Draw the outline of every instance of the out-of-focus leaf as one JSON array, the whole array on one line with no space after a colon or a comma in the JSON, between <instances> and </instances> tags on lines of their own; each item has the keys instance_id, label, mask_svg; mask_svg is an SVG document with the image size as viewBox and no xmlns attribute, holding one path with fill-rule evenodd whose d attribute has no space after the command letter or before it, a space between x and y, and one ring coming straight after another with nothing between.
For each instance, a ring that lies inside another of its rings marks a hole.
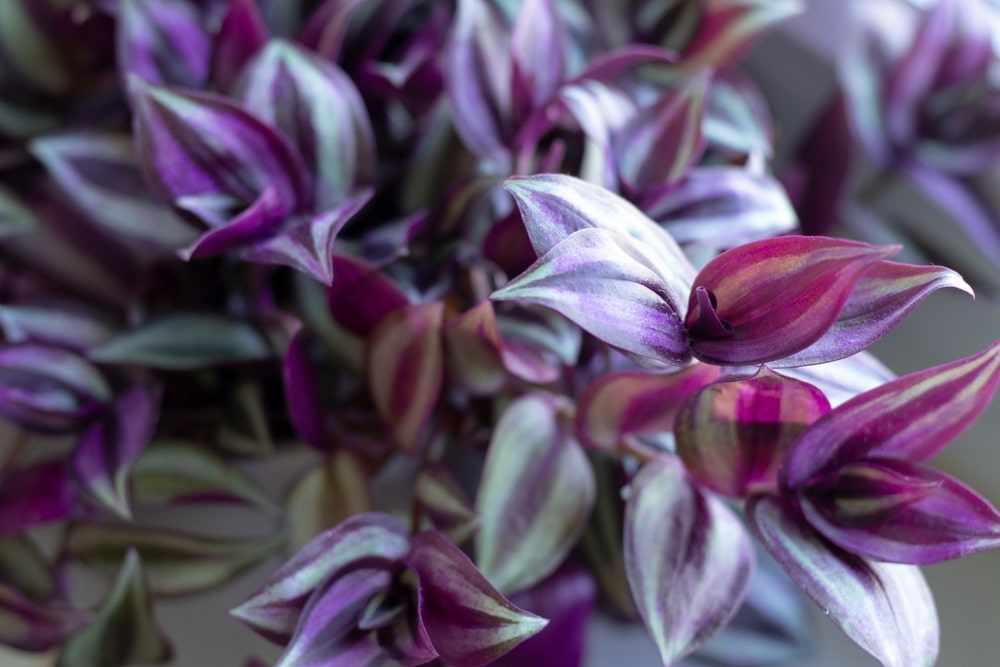
<instances>
[{"instance_id":1,"label":"out-of-focus leaf","mask_svg":"<svg viewBox=\"0 0 1000 667\"><path fill-rule=\"evenodd\" d=\"M597 495L590 521L580 541L581 551L601 590L603 600L615 615L622 618L634 619L638 617L626 573L622 541L624 529L624 511L625 505L621 491L628 478L620 462L611 460L607 457L591 455L590 459L595 473Z\"/></svg>"},{"instance_id":2,"label":"out-of-focus leaf","mask_svg":"<svg viewBox=\"0 0 1000 667\"><path fill-rule=\"evenodd\" d=\"M37 304L0 304L0 326L7 341L13 343L40 342L81 351L109 340L115 333L114 325L103 318L101 312L75 302L46 302Z\"/></svg>"},{"instance_id":3,"label":"out-of-focus leaf","mask_svg":"<svg viewBox=\"0 0 1000 667\"><path fill-rule=\"evenodd\" d=\"M669 89L650 105L641 109L621 130L615 142L615 151L619 166L619 175L626 188L637 193L645 192L656 185L676 183L698 162L704 149L702 130L705 99L710 83L710 72L706 71L692 76L674 88Z\"/></svg>"},{"instance_id":4,"label":"out-of-focus leaf","mask_svg":"<svg viewBox=\"0 0 1000 667\"><path fill-rule=\"evenodd\" d=\"M239 455L259 456L273 453L274 446L266 417L265 405L259 383L248 379L238 383L227 396L226 411L223 421L219 423L215 436L216 443L220 449Z\"/></svg>"},{"instance_id":5,"label":"out-of-focus leaf","mask_svg":"<svg viewBox=\"0 0 1000 667\"><path fill-rule=\"evenodd\" d=\"M7 582L30 599L39 600L49 597L56 591L57 585L55 575L45 556L29 535L22 534L0 537L0 582Z\"/></svg>"},{"instance_id":6,"label":"out-of-focus leaf","mask_svg":"<svg viewBox=\"0 0 1000 667\"><path fill-rule=\"evenodd\" d=\"M82 426L112 400L111 390L100 371L89 362L77 354L64 349L30 343L0 347L0 415L28 429L51 433L68 432Z\"/></svg>"},{"instance_id":7,"label":"out-of-focus leaf","mask_svg":"<svg viewBox=\"0 0 1000 667\"><path fill-rule=\"evenodd\" d=\"M405 451L413 451L417 446L425 423L436 403L443 379L444 355L442 336L443 304L435 302L404 307L395 311L384 318L368 340L366 364L370 392L380 415L390 428L398 445Z\"/></svg>"},{"instance_id":8,"label":"out-of-focus leaf","mask_svg":"<svg viewBox=\"0 0 1000 667\"><path fill-rule=\"evenodd\" d=\"M470 538L479 528L480 520L475 508L457 482L444 468L436 466L426 466L417 476L414 491L414 500L436 528L444 534L454 543L460 545Z\"/></svg>"},{"instance_id":9,"label":"out-of-focus leaf","mask_svg":"<svg viewBox=\"0 0 1000 667\"><path fill-rule=\"evenodd\" d=\"M269 42L246 67L237 85L235 96L258 117L282 132L302 157L312 177L311 210L322 212L337 206L360 189L373 186L375 177L374 136L363 101L351 79L335 65L290 42L274 38Z\"/></svg>"},{"instance_id":10,"label":"out-of-focus leaf","mask_svg":"<svg viewBox=\"0 0 1000 667\"><path fill-rule=\"evenodd\" d=\"M510 55L509 38L503 19L498 16L494 5L483 0L460 0L446 50L443 73L455 129L465 145L480 158L499 160L505 155L509 131L511 104L512 61Z\"/></svg>"},{"instance_id":11,"label":"out-of-focus leaf","mask_svg":"<svg viewBox=\"0 0 1000 667\"><path fill-rule=\"evenodd\" d=\"M134 549L128 549L117 563L122 563L115 585L104 600L93 623L65 644L56 663L57 667L92 667L96 665L120 667L134 663L164 663L172 658L172 648L154 619L151 595L139 555Z\"/></svg>"},{"instance_id":12,"label":"out-of-focus leaf","mask_svg":"<svg viewBox=\"0 0 1000 667\"><path fill-rule=\"evenodd\" d=\"M132 467L151 439L158 421L162 391L158 388L149 388L137 385L129 390L117 400L109 414L85 433L73 452L72 465L75 478L98 503L122 518L131 518L128 482Z\"/></svg>"},{"instance_id":13,"label":"out-of-focus leaf","mask_svg":"<svg viewBox=\"0 0 1000 667\"><path fill-rule=\"evenodd\" d=\"M409 553L411 544L407 528L397 519L381 513L364 513L350 518L313 539L280 568L272 574L257 592L230 613L259 633L278 643L286 644L292 636L308 598L324 580L331 579L339 573L359 562L390 564L401 560Z\"/></svg>"},{"instance_id":14,"label":"out-of-focus leaf","mask_svg":"<svg viewBox=\"0 0 1000 667\"><path fill-rule=\"evenodd\" d=\"M0 535L15 535L35 526L63 519L74 509L77 498L65 461L51 461L23 468L7 470L0 477Z\"/></svg>"},{"instance_id":15,"label":"out-of-focus leaf","mask_svg":"<svg viewBox=\"0 0 1000 667\"><path fill-rule=\"evenodd\" d=\"M90 620L90 615L85 611L72 608L63 603L45 604L33 601L11 586L0 581L0 643L24 651L45 651L61 645L71 636L85 627Z\"/></svg>"},{"instance_id":16,"label":"out-of-focus leaf","mask_svg":"<svg viewBox=\"0 0 1000 667\"><path fill-rule=\"evenodd\" d=\"M497 313L497 322L501 337L502 346L501 350L503 363L508 372L526 381L541 384L555 381L560 375L563 366L575 365L579 357L582 341L581 329L556 312L545 308L526 306Z\"/></svg>"},{"instance_id":17,"label":"out-of-focus leaf","mask_svg":"<svg viewBox=\"0 0 1000 667\"><path fill-rule=\"evenodd\" d=\"M548 621L519 609L498 592L461 550L437 531L424 531L414 536L412 553L405 560L418 575L421 618L433 645L445 662L456 667L476 667L487 664L546 626Z\"/></svg>"},{"instance_id":18,"label":"out-of-focus leaf","mask_svg":"<svg viewBox=\"0 0 1000 667\"><path fill-rule=\"evenodd\" d=\"M223 16L218 30L215 36L210 69L212 81L223 91L230 91L244 67L258 50L263 47L269 37L269 31L256 0L231 0Z\"/></svg>"},{"instance_id":19,"label":"out-of-focus leaf","mask_svg":"<svg viewBox=\"0 0 1000 667\"><path fill-rule=\"evenodd\" d=\"M791 232L797 227L798 220L783 186L771 176L755 174L747 168L727 166L711 166L693 169L675 186L649 198L643 205L644 212L663 226L680 243L692 243L723 249Z\"/></svg>"},{"instance_id":20,"label":"out-of-focus leaf","mask_svg":"<svg viewBox=\"0 0 1000 667\"><path fill-rule=\"evenodd\" d=\"M295 482L285 501L285 515L288 521L288 529L291 548L297 551L318 535L352 516L372 509L372 500L368 482L368 474L355 455L345 449L329 454L328 459L321 465L311 467Z\"/></svg>"},{"instance_id":21,"label":"out-of-focus leaf","mask_svg":"<svg viewBox=\"0 0 1000 667\"><path fill-rule=\"evenodd\" d=\"M156 193L197 214L211 229L182 253L185 258L198 257L252 244L275 235L290 215L309 201L307 173L302 160L279 133L226 98L204 93L179 92L142 83L133 78L130 82L136 110L135 135L137 154L147 180Z\"/></svg>"},{"instance_id":22,"label":"out-of-focus leaf","mask_svg":"<svg viewBox=\"0 0 1000 667\"><path fill-rule=\"evenodd\" d=\"M721 67L734 61L768 30L777 24L794 16L802 11L801 0L705 0L698 26L691 40L682 51L682 64L689 69L712 65Z\"/></svg>"},{"instance_id":23,"label":"out-of-focus leaf","mask_svg":"<svg viewBox=\"0 0 1000 667\"><path fill-rule=\"evenodd\" d=\"M522 3L512 29L510 45L512 88L512 107L523 114L540 107L551 99L563 81L565 68L566 30L554 0L538 0L534 2Z\"/></svg>"},{"instance_id":24,"label":"out-of-focus leaf","mask_svg":"<svg viewBox=\"0 0 1000 667\"><path fill-rule=\"evenodd\" d=\"M74 204L92 220L113 233L148 243L159 249L175 250L193 242L199 234L196 229L179 218L166 206L153 200L142 180L131 137L126 135L77 133L42 137L32 142L31 149Z\"/></svg>"},{"instance_id":25,"label":"out-of-focus leaf","mask_svg":"<svg viewBox=\"0 0 1000 667\"><path fill-rule=\"evenodd\" d=\"M559 422L556 399L544 394L530 394L516 400L507 407L493 432L476 501L476 508L481 518L481 525L476 537L477 563L488 579L501 591L514 591L529 587L554 571L577 541L586 525L595 498L595 482L590 465L581 447L572 435L570 426Z\"/></svg>"},{"instance_id":26,"label":"out-of-focus leaf","mask_svg":"<svg viewBox=\"0 0 1000 667\"><path fill-rule=\"evenodd\" d=\"M626 507L624 546L629 583L640 614L659 651L664 664L669 666L696 649L717 631L721 630L736 612L745 594L756 562L754 548L740 521L727 506L717 498L704 493L687 478L682 465L675 458L659 458L646 463L632 483Z\"/></svg>"},{"instance_id":27,"label":"out-of-focus leaf","mask_svg":"<svg viewBox=\"0 0 1000 667\"><path fill-rule=\"evenodd\" d=\"M870 561L844 551L828 542L806 524L803 518L787 508L774 496L762 495L748 501L746 512L749 525L765 548L791 578L853 641L880 661L884 667L908 667L934 664L938 651L939 625L931 593L918 567Z\"/></svg>"},{"instance_id":28,"label":"out-of-focus leaf","mask_svg":"<svg viewBox=\"0 0 1000 667\"><path fill-rule=\"evenodd\" d=\"M148 323L125 333L89 351L90 358L101 363L120 365L134 364L165 370L188 370L268 359L272 353L261 333L250 324L219 315L204 313L174 313Z\"/></svg>"},{"instance_id":29,"label":"out-of-focus leaf","mask_svg":"<svg viewBox=\"0 0 1000 667\"><path fill-rule=\"evenodd\" d=\"M35 230L38 224L34 213L9 190L5 187L0 186L0 239L29 232Z\"/></svg>"},{"instance_id":30,"label":"out-of-focus leaf","mask_svg":"<svg viewBox=\"0 0 1000 667\"><path fill-rule=\"evenodd\" d=\"M353 334L367 339L386 315L409 304L406 294L384 273L360 259L335 252L333 256L333 269L336 283L331 285L327 293L327 301L330 313L335 321Z\"/></svg>"},{"instance_id":31,"label":"out-of-focus leaf","mask_svg":"<svg viewBox=\"0 0 1000 667\"><path fill-rule=\"evenodd\" d=\"M151 83L175 85L195 89L201 88L207 79L211 42L206 30L202 26L198 8L187 0L123 0L119 3L117 31L117 55L119 68L123 75L134 74Z\"/></svg>"},{"instance_id":32,"label":"out-of-focus leaf","mask_svg":"<svg viewBox=\"0 0 1000 667\"><path fill-rule=\"evenodd\" d=\"M486 300L447 322L444 328L444 342L449 380L475 395L495 395L507 380L503 363L501 334L491 302Z\"/></svg>"},{"instance_id":33,"label":"out-of-focus leaf","mask_svg":"<svg viewBox=\"0 0 1000 667\"><path fill-rule=\"evenodd\" d=\"M284 536L250 539L224 539L183 533L157 528L120 524L79 524L70 526L65 547L67 555L91 566L106 570L112 569L130 550L136 550L143 560L152 592L159 595L174 595L199 592L213 587L229 580L274 552L284 541Z\"/></svg>"},{"instance_id":34,"label":"out-of-focus leaf","mask_svg":"<svg viewBox=\"0 0 1000 667\"><path fill-rule=\"evenodd\" d=\"M243 259L259 263L289 266L330 287L334 279L334 245L338 234L369 201L373 193L372 189L364 189L320 214L297 222L287 231L260 242L242 253Z\"/></svg>"},{"instance_id":35,"label":"out-of-focus leaf","mask_svg":"<svg viewBox=\"0 0 1000 667\"><path fill-rule=\"evenodd\" d=\"M719 374L718 367L696 363L674 373L658 374L639 372L619 372L605 375L587 387L578 399L575 422L575 433L582 443L593 449L613 451L619 446L624 436L650 436L673 431L674 419L683 400L691 393L715 380Z\"/></svg>"},{"instance_id":36,"label":"out-of-focus leaf","mask_svg":"<svg viewBox=\"0 0 1000 667\"><path fill-rule=\"evenodd\" d=\"M254 505L271 514L277 510L273 501L243 473L212 452L196 445L178 441L154 441L142 454L133 467L130 479L133 498L136 503L170 504L194 501L213 501L240 502Z\"/></svg>"}]
</instances>

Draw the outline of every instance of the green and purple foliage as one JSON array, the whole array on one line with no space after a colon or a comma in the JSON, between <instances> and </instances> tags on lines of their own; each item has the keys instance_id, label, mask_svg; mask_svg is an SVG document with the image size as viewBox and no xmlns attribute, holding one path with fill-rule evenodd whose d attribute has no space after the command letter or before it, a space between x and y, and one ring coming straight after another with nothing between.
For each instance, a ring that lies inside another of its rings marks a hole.
<instances>
[{"instance_id":1,"label":"green and purple foliage","mask_svg":"<svg viewBox=\"0 0 1000 667\"><path fill-rule=\"evenodd\" d=\"M158 598L204 593L275 557L285 560L222 620L241 623L280 647L280 667L410 665L580 667L594 613L644 623L666 666L687 658L711 665L776 664L798 659L810 644L801 604L809 597L855 642L887 667L933 664L939 651L936 608L918 567L1000 546L1000 512L961 482L925 464L985 411L1000 384L1000 342L966 359L896 378L865 351L937 290L973 291L951 268L890 261L901 248L823 235L838 229L853 158L852 135L887 173L906 173L941 201L985 252L1000 258L1000 229L960 183L999 156L993 47L982 27L995 16L984 0L941 0L913 14L913 35L889 45L873 23L858 23L859 48L843 68L845 84L801 146L782 147L764 95L740 67L740 59L769 29L803 9L793 0L5 0L0 10L0 407L8 439L0 466L0 643L22 651L56 651L58 667L109 667L170 662L175 650L155 619ZM148 519L148 509L234 503L260 515L254 536L209 536L210 526L166 530ZM251 478L242 463L277 464L291 451L310 458L279 499ZM76 593L80 565L114 575L102 598L87 606ZM795 158L782 174L773 172L779 148Z\"/></svg>"}]
</instances>

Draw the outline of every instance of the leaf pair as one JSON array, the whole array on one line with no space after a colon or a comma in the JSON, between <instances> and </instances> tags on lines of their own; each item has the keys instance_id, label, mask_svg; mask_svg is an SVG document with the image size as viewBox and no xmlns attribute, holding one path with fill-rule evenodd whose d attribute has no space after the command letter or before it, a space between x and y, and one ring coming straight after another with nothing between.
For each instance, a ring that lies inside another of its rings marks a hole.
<instances>
[{"instance_id":1,"label":"leaf pair","mask_svg":"<svg viewBox=\"0 0 1000 667\"><path fill-rule=\"evenodd\" d=\"M959 275L945 268L904 265L886 261L897 249L823 237L781 237L744 244L715 257L697 274L671 236L625 201L603 189L564 175L544 175L509 180L507 186L517 203L539 260L491 298L543 305L556 310L599 339L644 361L683 365L692 357L717 365L772 363L787 366L815 364L852 356L885 335L927 295L945 286L972 292Z\"/></svg>"},{"instance_id":2,"label":"leaf pair","mask_svg":"<svg viewBox=\"0 0 1000 667\"><path fill-rule=\"evenodd\" d=\"M437 531L426 531L410 536L401 523L385 514L369 513L357 515L315 538L267 580L262 590L231 612L263 635L289 645L278 664L287 667L311 665L343 665L374 664L390 656L406 665L421 665L438 657L459 667L471 667L488 663L546 625L544 620L518 609L497 592L461 551Z\"/></svg>"}]
</instances>

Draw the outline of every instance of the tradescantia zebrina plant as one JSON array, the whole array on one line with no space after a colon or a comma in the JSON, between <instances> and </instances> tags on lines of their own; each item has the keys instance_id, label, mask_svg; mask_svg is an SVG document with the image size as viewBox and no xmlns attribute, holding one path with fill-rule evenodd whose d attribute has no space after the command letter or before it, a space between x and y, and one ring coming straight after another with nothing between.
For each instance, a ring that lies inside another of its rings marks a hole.
<instances>
[{"instance_id":1,"label":"tradescantia zebrina plant","mask_svg":"<svg viewBox=\"0 0 1000 667\"><path fill-rule=\"evenodd\" d=\"M825 166L816 145L785 147L764 95L739 65L753 43L802 7L793 0L11 0L0 5L0 407L5 427L0 472L0 643L22 652L51 652L59 667L197 663L195 650L172 641L157 619L160 599L199 594L239 577L248 594L235 608L204 610L269 640L273 648L234 649L233 663L290 667L404 665L580 667L584 662L596 613L645 624L664 664L759 665L798 661L810 643L802 605L810 598L856 643L888 667L930 665L937 657L938 625L932 597L917 567L1000 546L1000 515L983 497L925 462L958 436L990 404L1000 379L1000 342L966 359L896 378L865 351L936 290L973 291L948 267L892 262L899 247L805 233L828 230L836 202L818 211ZM252 532L190 520L205 503L239 505L254 513ZM939 168L927 146L902 142L896 130L881 143ZM800 158L786 174L772 172L781 151ZM290 484L272 479L292 466Z\"/></svg>"}]
</instances>

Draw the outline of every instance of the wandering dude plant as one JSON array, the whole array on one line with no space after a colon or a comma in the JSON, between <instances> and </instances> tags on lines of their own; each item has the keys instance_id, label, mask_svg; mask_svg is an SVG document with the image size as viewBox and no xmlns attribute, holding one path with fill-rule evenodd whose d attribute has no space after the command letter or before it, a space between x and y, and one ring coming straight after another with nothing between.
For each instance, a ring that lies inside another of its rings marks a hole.
<instances>
[{"instance_id":1,"label":"wandering dude plant","mask_svg":"<svg viewBox=\"0 0 1000 667\"><path fill-rule=\"evenodd\" d=\"M22 652L48 652L57 667L193 664L156 621L159 600L202 593L239 577L251 593L233 609L204 609L275 644L268 662L237 648L231 660L252 667L478 666L581 667L595 614L645 625L665 665L788 665L810 649L807 598L884 667L932 665L939 654L937 610L919 567L1000 546L1000 512L963 483L927 463L988 408L1000 383L1000 342L960 360L897 378L866 351L936 291L974 292L960 274L943 266L892 261L902 247L837 236L885 237L882 226L858 227L864 197L849 190L855 137L883 174L907 174L945 205L989 257L1000 258L999 228L963 185L998 156L994 47L984 30L998 10L986 0L941 0L920 8L894 0L915 26L907 41L886 42L873 13L854 27L858 46L841 68L844 85L801 142L787 146L779 112L741 65L756 41L804 8L792 0L4 0L0 16L0 644ZM188 510L224 502L254 513L250 535L201 524Z\"/></svg>"}]
</instances>

